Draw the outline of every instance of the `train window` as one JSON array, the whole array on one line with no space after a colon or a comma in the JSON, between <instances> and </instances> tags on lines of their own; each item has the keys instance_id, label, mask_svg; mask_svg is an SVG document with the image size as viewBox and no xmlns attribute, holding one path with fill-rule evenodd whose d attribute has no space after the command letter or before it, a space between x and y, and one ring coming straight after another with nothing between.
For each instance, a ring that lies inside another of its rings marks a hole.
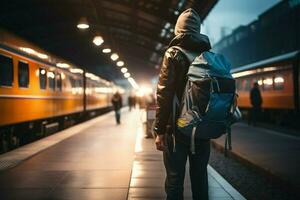
<instances>
[{"instance_id":1,"label":"train window","mask_svg":"<svg viewBox=\"0 0 300 200\"><path fill-rule=\"evenodd\" d=\"M29 67L28 63L20 61L19 60L18 67L18 81L19 87L28 88L29 84Z\"/></svg>"},{"instance_id":2,"label":"train window","mask_svg":"<svg viewBox=\"0 0 300 200\"><path fill-rule=\"evenodd\" d=\"M13 82L13 61L11 57L5 56L0 54L0 85L3 86L12 86Z\"/></svg>"},{"instance_id":3,"label":"train window","mask_svg":"<svg viewBox=\"0 0 300 200\"><path fill-rule=\"evenodd\" d=\"M274 77L274 89L277 90L283 90L284 88L284 78L281 76L278 76Z\"/></svg>"},{"instance_id":4,"label":"train window","mask_svg":"<svg viewBox=\"0 0 300 200\"><path fill-rule=\"evenodd\" d=\"M273 87L273 79L269 77L265 78L263 80L263 90L271 90Z\"/></svg>"},{"instance_id":5,"label":"train window","mask_svg":"<svg viewBox=\"0 0 300 200\"><path fill-rule=\"evenodd\" d=\"M83 88L83 83L81 79L77 79L77 87L81 88L82 86Z\"/></svg>"},{"instance_id":6,"label":"train window","mask_svg":"<svg viewBox=\"0 0 300 200\"><path fill-rule=\"evenodd\" d=\"M48 81L49 83L49 87L51 90L55 90L55 76L54 72L48 71L50 72L47 72Z\"/></svg>"},{"instance_id":7,"label":"train window","mask_svg":"<svg viewBox=\"0 0 300 200\"><path fill-rule=\"evenodd\" d=\"M70 77L70 79L71 87L74 88L76 87L76 82L74 78L72 77Z\"/></svg>"},{"instance_id":8,"label":"train window","mask_svg":"<svg viewBox=\"0 0 300 200\"><path fill-rule=\"evenodd\" d=\"M62 91L62 78L61 74L57 74L56 77L56 82L57 88L55 88L59 91Z\"/></svg>"},{"instance_id":9,"label":"train window","mask_svg":"<svg viewBox=\"0 0 300 200\"><path fill-rule=\"evenodd\" d=\"M40 89L46 89L47 81L46 74L46 70L44 68L40 68L39 71L39 75Z\"/></svg>"},{"instance_id":10,"label":"train window","mask_svg":"<svg viewBox=\"0 0 300 200\"><path fill-rule=\"evenodd\" d=\"M263 81L264 80L260 79L258 80L257 81L258 85L261 87L263 85Z\"/></svg>"},{"instance_id":11,"label":"train window","mask_svg":"<svg viewBox=\"0 0 300 200\"><path fill-rule=\"evenodd\" d=\"M245 89L246 91L250 91L251 87L251 82L248 78L246 81L245 79Z\"/></svg>"}]
</instances>

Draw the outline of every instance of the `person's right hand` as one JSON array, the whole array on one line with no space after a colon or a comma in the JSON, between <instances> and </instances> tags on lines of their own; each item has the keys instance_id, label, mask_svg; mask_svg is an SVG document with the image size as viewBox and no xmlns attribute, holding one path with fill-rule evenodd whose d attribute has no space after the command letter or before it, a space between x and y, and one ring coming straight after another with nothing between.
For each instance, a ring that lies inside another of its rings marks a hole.
<instances>
[{"instance_id":1,"label":"person's right hand","mask_svg":"<svg viewBox=\"0 0 300 200\"><path fill-rule=\"evenodd\" d=\"M164 139L164 135L157 135L155 140L156 148L156 149L160 151L164 151L165 149Z\"/></svg>"}]
</instances>

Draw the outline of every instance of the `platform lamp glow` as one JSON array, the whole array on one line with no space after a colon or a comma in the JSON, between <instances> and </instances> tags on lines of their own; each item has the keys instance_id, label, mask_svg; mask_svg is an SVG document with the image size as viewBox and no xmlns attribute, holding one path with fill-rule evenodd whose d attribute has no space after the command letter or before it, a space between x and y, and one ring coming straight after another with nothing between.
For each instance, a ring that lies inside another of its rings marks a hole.
<instances>
[{"instance_id":1,"label":"platform lamp glow","mask_svg":"<svg viewBox=\"0 0 300 200\"><path fill-rule=\"evenodd\" d=\"M129 77L128 80L130 84L131 84L133 88L137 90L139 87L138 85L132 77Z\"/></svg>"},{"instance_id":2,"label":"platform lamp glow","mask_svg":"<svg viewBox=\"0 0 300 200\"><path fill-rule=\"evenodd\" d=\"M89 27L89 25L86 17L81 17L77 25L77 28L82 29L88 29Z\"/></svg>"},{"instance_id":3,"label":"platform lamp glow","mask_svg":"<svg viewBox=\"0 0 300 200\"><path fill-rule=\"evenodd\" d=\"M125 73L129 70L125 67L123 67L122 69L121 67L121 72L124 73Z\"/></svg>"},{"instance_id":4,"label":"platform lamp glow","mask_svg":"<svg viewBox=\"0 0 300 200\"><path fill-rule=\"evenodd\" d=\"M104 41L102 37L99 35L98 35L94 37L93 42L96 46L100 46Z\"/></svg>"},{"instance_id":5,"label":"platform lamp glow","mask_svg":"<svg viewBox=\"0 0 300 200\"><path fill-rule=\"evenodd\" d=\"M118 54L114 53L111 55L111 60L115 61L119 58Z\"/></svg>"},{"instance_id":6,"label":"platform lamp glow","mask_svg":"<svg viewBox=\"0 0 300 200\"><path fill-rule=\"evenodd\" d=\"M111 53L111 49L109 48L106 48L102 49L102 52L108 54L106 53Z\"/></svg>"},{"instance_id":7,"label":"platform lamp glow","mask_svg":"<svg viewBox=\"0 0 300 200\"><path fill-rule=\"evenodd\" d=\"M130 73L126 72L124 75L125 78L128 78L132 75Z\"/></svg>"},{"instance_id":8,"label":"platform lamp glow","mask_svg":"<svg viewBox=\"0 0 300 200\"><path fill-rule=\"evenodd\" d=\"M117 64L118 67L120 67L124 66L125 63L122 61L118 61Z\"/></svg>"}]
</instances>

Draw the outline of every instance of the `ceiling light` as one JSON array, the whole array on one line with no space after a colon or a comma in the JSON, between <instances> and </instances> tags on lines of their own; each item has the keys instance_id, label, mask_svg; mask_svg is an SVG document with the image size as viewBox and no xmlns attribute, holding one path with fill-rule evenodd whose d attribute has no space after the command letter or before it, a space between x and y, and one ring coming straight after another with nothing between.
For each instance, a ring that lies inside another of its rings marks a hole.
<instances>
[{"instance_id":1,"label":"ceiling light","mask_svg":"<svg viewBox=\"0 0 300 200\"><path fill-rule=\"evenodd\" d=\"M125 73L129 70L127 68L123 67L121 70L122 73Z\"/></svg>"},{"instance_id":2,"label":"ceiling light","mask_svg":"<svg viewBox=\"0 0 300 200\"><path fill-rule=\"evenodd\" d=\"M83 72L83 70L78 68L72 68L71 67L70 72L75 73L77 73L82 74Z\"/></svg>"},{"instance_id":3,"label":"ceiling light","mask_svg":"<svg viewBox=\"0 0 300 200\"><path fill-rule=\"evenodd\" d=\"M166 29L170 28L171 24L168 22L167 22L164 27Z\"/></svg>"},{"instance_id":4,"label":"ceiling light","mask_svg":"<svg viewBox=\"0 0 300 200\"><path fill-rule=\"evenodd\" d=\"M95 36L93 40L93 42L96 46L100 46L104 41L102 37L100 36Z\"/></svg>"},{"instance_id":5,"label":"ceiling light","mask_svg":"<svg viewBox=\"0 0 300 200\"><path fill-rule=\"evenodd\" d=\"M117 64L118 67L120 67L124 66L124 62L122 61L118 61Z\"/></svg>"},{"instance_id":6,"label":"ceiling light","mask_svg":"<svg viewBox=\"0 0 300 200\"><path fill-rule=\"evenodd\" d=\"M131 77L129 78L128 79L129 83L131 84L134 89L138 89L140 87L138 85L132 77Z\"/></svg>"},{"instance_id":7,"label":"ceiling light","mask_svg":"<svg viewBox=\"0 0 300 200\"><path fill-rule=\"evenodd\" d=\"M30 48L25 47L21 47L20 49L25 52L29 54L35 54L36 52L36 51Z\"/></svg>"},{"instance_id":8,"label":"ceiling light","mask_svg":"<svg viewBox=\"0 0 300 200\"><path fill-rule=\"evenodd\" d=\"M42 59L47 59L48 57L46 54L38 53L37 56Z\"/></svg>"},{"instance_id":9,"label":"ceiling light","mask_svg":"<svg viewBox=\"0 0 300 200\"><path fill-rule=\"evenodd\" d=\"M110 48L106 48L101 51L104 53L110 53L111 51L111 49Z\"/></svg>"},{"instance_id":10,"label":"ceiling light","mask_svg":"<svg viewBox=\"0 0 300 200\"><path fill-rule=\"evenodd\" d=\"M160 35L160 37L164 37L166 34L166 30L164 29L162 29Z\"/></svg>"},{"instance_id":11,"label":"ceiling light","mask_svg":"<svg viewBox=\"0 0 300 200\"><path fill-rule=\"evenodd\" d=\"M85 29L89 28L89 25L86 17L81 17L77 25L77 28L81 29Z\"/></svg>"},{"instance_id":12,"label":"ceiling light","mask_svg":"<svg viewBox=\"0 0 300 200\"><path fill-rule=\"evenodd\" d=\"M86 77L91 78L96 75L94 75L94 74L86 72L85 75Z\"/></svg>"},{"instance_id":13,"label":"ceiling light","mask_svg":"<svg viewBox=\"0 0 300 200\"><path fill-rule=\"evenodd\" d=\"M71 66L69 64L65 63L57 63L56 66L60 68L68 68Z\"/></svg>"},{"instance_id":14,"label":"ceiling light","mask_svg":"<svg viewBox=\"0 0 300 200\"><path fill-rule=\"evenodd\" d=\"M111 59L114 61L115 61L119 58L118 54L114 53L111 55Z\"/></svg>"},{"instance_id":15,"label":"ceiling light","mask_svg":"<svg viewBox=\"0 0 300 200\"><path fill-rule=\"evenodd\" d=\"M126 72L124 75L125 78L129 78L130 77L130 73Z\"/></svg>"}]
</instances>

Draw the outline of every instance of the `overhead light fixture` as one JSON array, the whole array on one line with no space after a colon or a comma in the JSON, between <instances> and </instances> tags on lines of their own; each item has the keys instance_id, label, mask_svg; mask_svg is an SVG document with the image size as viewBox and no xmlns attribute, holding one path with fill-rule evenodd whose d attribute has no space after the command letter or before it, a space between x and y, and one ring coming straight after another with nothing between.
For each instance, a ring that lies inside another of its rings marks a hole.
<instances>
[{"instance_id":1,"label":"overhead light fixture","mask_svg":"<svg viewBox=\"0 0 300 200\"><path fill-rule=\"evenodd\" d=\"M129 70L127 68L123 67L121 70L122 73L125 73Z\"/></svg>"},{"instance_id":2,"label":"overhead light fixture","mask_svg":"<svg viewBox=\"0 0 300 200\"><path fill-rule=\"evenodd\" d=\"M85 75L85 76L89 78L93 77L93 74L91 73L86 72Z\"/></svg>"},{"instance_id":3,"label":"overhead light fixture","mask_svg":"<svg viewBox=\"0 0 300 200\"><path fill-rule=\"evenodd\" d=\"M129 78L128 79L129 83L131 84L134 89L138 89L140 87L138 85L132 77L131 77Z\"/></svg>"},{"instance_id":4,"label":"overhead light fixture","mask_svg":"<svg viewBox=\"0 0 300 200\"><path fill-rule=\"evenodd\" d=\"M167 22L164 27L166 29L170 28L171 24L168 22Z\"/></svg>"},{"instance_id":5,"label":"overhead light fixture","mask_svg":"<svg viewBox=\"0 0 300 200\"><path fill-rule=\"evenodd\" d=\"M93 42L96 46L100 46L104 41L102 37L98 35L99 36L95 36L93 40Z\"/></svg>"},{"instance_id":6,"label":"overhead light fixture","mask_svg":"<svg viewBox=\"0 0 300 200\"><path fill-rule=\"evenodd\" d=\"M47 59L48 57L48 55L38 52L33 49L26 47L20 47L20 51L21 50L27 53L28 54L30 54L38 57L42 59Z\"/></svg>"},{"instance_id":7,"label":"overhead light fixture","mask_svg":"<svg viewBox=\"0 0 300 200\"><path fill-rule=\"evenodd\" d=\"M122 61L118 61L117 64L118 67L120 67L124 66L124 62Z\"/></svg>"},{"instance_id":8,"label":"overhead light fixture","mask_svg":"<svg viewBox=\"0 0 300 200\"><path fill-rule=\"evenodd\" d=\"M36 52L36 51L30 48L24 47L20 47L21 50L29 54L35 54Z\"/></svg>"},{"instance_id":9,"label":"overhead light fixture","mask_svg":"<svg viewBox=\"0 0 300 200\"><path fill-rule=\"evenodd\" d=\"M105 48L101 51L104 53L111 53L111 49L109 48Z\"/></svg>"},{"instance_id":10,"label":"overhead light fixture","mask_svg":"<svg viewBox=\"0 0 300 200\"><path fill-rule=\"evenodd\" d=\"M47 59L48 57L48 55L40 53L37 53L37 56L42 59Z\"/></svg>"},{"instance_id":11,"label":"overhead light fixture","mask_svg":"<svg viewBox=\"0 0 300 200\"><path fill-rule=\"evenodd\" d=\"M115 61L119 58L118 54L114 53L111 55L111 59L114 61Z\"/></svg>"},{"instance_id":12,"label":"overhead light fixture","mask_svg":"<svg viewBox=\"0 0 300 200\"><path fill-rule=\"evenodd\" d=\"M129 78L131 76L130 73L126 72L124 75L125 78Z\"/></svg>"},{"instance_id":13,"label":"overhead light fixture","mask_svg":"<svg viewBox=\"0 0 300 200\"><path fill-rule=\"evenodd\" d=\"M85 73L85 76L91 79L96 81L101 79L97 76L91 73Z\"/></svg>"},{"instance_id":14,"label":"overhead light fixture","mask_svg":"<svg viewBox=\"0 0 300 200\"><path fill-rule=\"evenodd\" d=\"M68 68L71 66L69 64L65 63L57 63L56 66L60 68Z\"/></svg>"},{"instance_id":15,"label":"overhead light fixture","mask_svg":"<svg viewBox=\"0 0 300 200\"><path fill-rule=\"evenodd\" d=\"M166 34L166 30L164 29L162 29L160 35L160 37L164 37Z\"/></svg>"},{"instance_id":16,"label":"overhead light fixture","mask_svg":"<svg viewBox=\"0 0 300 200\"><path fill-rule=\"evenodd\" d=\"M77 73L82 74L83 72L83 70L78 68L71 68L70 71L72 73Z\"/></svg>"},{"instance_id":17,"label":"overhead light fixture","mask_svg":"<svg viewBox=\"0 0 300 200\"><path fill-rule=\"evenodd\" d=\"M77 28L82 29L88 29L89 27L89 25L86 17L81 17L77 25Z\"/></svg>"}]
</instances>

